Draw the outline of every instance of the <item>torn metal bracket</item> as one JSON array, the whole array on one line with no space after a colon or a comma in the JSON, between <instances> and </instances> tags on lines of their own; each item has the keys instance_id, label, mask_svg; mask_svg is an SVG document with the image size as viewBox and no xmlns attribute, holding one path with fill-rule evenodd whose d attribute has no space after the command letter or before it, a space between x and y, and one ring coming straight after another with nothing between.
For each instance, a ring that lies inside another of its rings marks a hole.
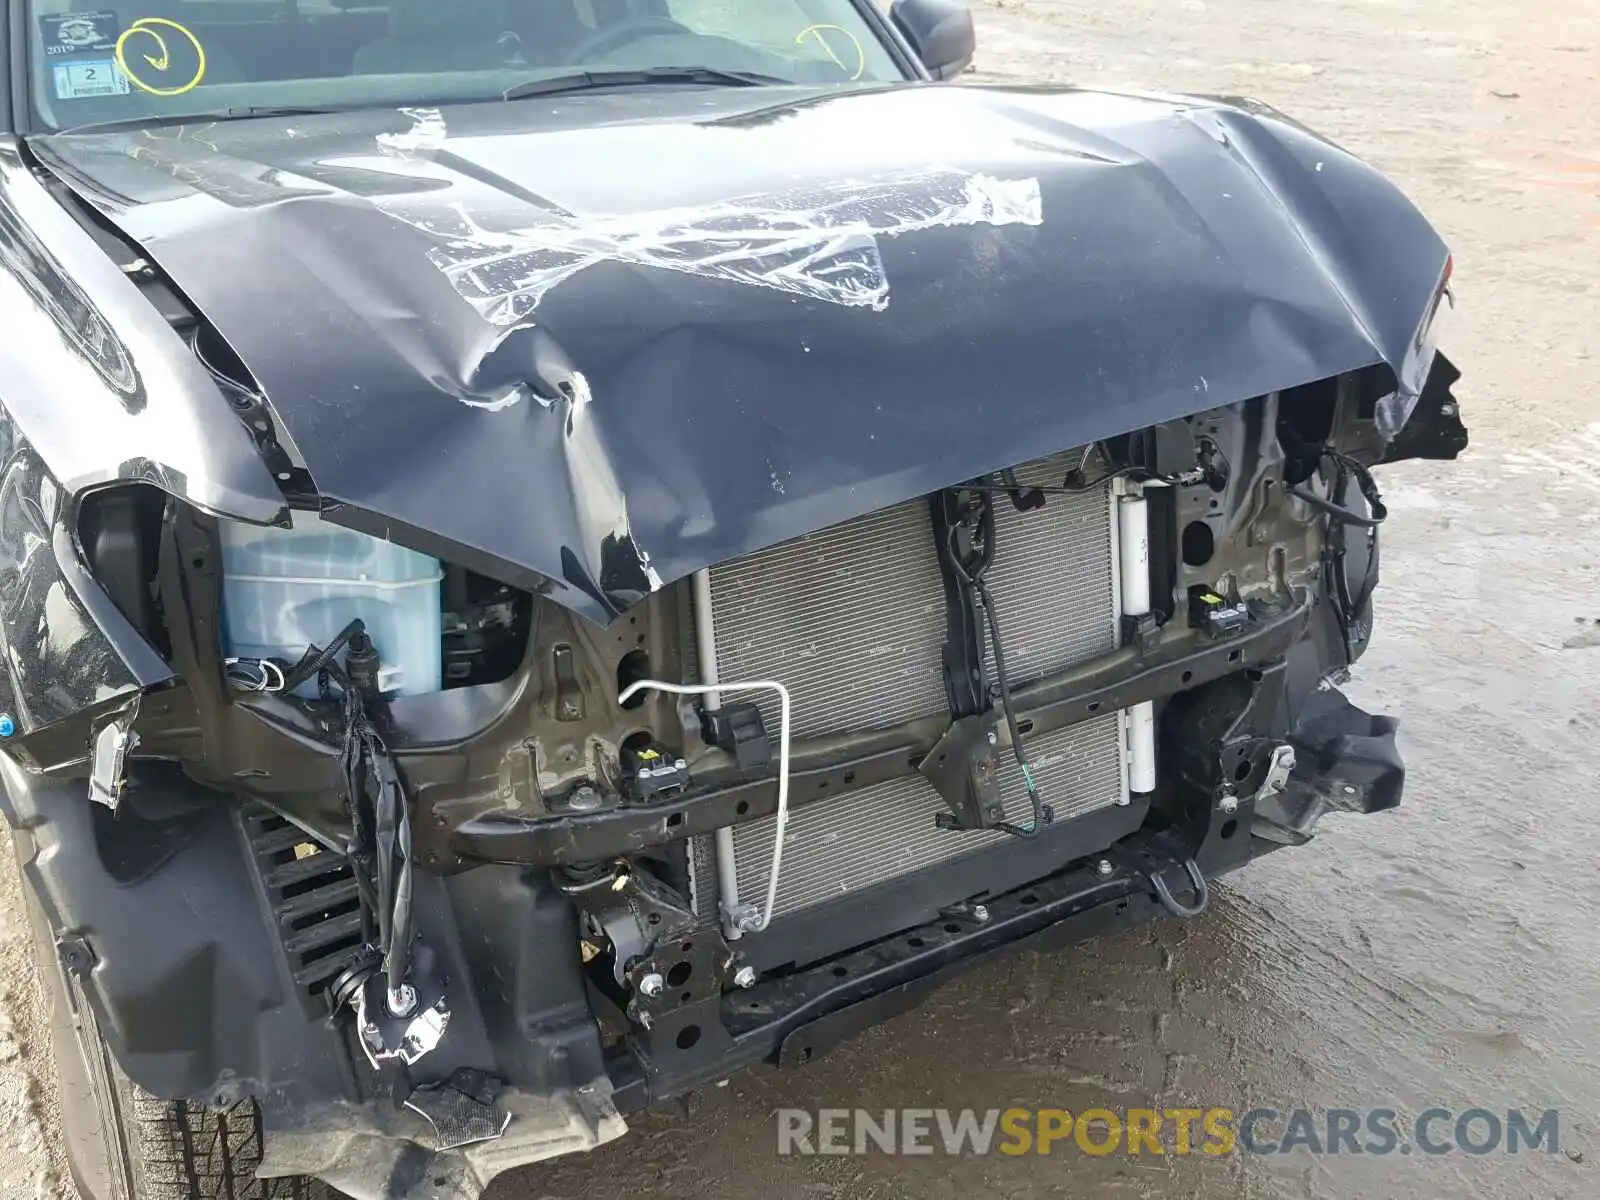
<instances>
[{"instance_id":1,"label":"torn metal bracket","mask_svg":"<svg viewBox=\"0 0 1600 1200\"><path fill-rule=\"evenodd\" d=\"M1296 765L1296 756L1294 748L1287 744L1282 744L1274 749L1269 757L1267 771L1255 797L1258 801L1272 798L1283 793L1287 787L1290 776Z\"/></svg>"},{"instance_id":2,"label":"torn metal bracket","mask_svg":"<svg viewBox=\"0 0 1600 1200\"><path fill-rule=\"evenodd\" d=\"M577 677L571 645L562 644L555 647L552 652L552 663L556 692L556 720L567 722L582 720L587 713L582 685Z\"/></svg>"},{"instance_id":3,"label":"torn metal bracket","mask_svg":"<svg viewBox=\"0 0 1600 1200\"><path fill-rule=\"evenodd\" d=\"M114 811L119 807L126 782L127 759L140 740L132 728L138 713L138 697L120 709L95 731L91 744L91 765L89 783L89 799Z\"/></svg>"}]
</instances>

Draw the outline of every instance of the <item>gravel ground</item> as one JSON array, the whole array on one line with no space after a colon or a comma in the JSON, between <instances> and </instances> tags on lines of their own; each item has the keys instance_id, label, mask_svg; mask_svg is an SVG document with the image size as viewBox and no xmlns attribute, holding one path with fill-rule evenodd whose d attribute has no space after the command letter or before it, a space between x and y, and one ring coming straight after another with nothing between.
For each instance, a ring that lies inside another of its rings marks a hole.
<instances>
[{"instance_id":1,"label":"gravel ground","mask_svg":"<svg viewBox=\"0 0 1600 1200\"><path fill-rule=\"evenodd\" d=\"M804 1072L759 1071L689 1098L684 1111L638 1118L629 1137L590 1156L503 1177L491 1200L695 1194L726 1199L1112 1196L1589 1198L1600 1194L1600 908L1591 808L1600 797L1600 47L1600 11L1591 0L1302 0L1126 0L1114 5L992 0L979 8L980 80L1041 80L1254 96L1294 114L1392 173L1440 226L1455 252L1458 306L1446 344L1466 374L1458 388L1475 444L1459 465L1405 464L1382 477L1391 510L1377 638L1352 692L1367 708L1400 713L1412 779L1398 813L1330 821L1312 847L1271 857L1228 879L1204 921L1164 925L1053 956L1023 955L965 977L910 1013ZM774 1108L1084 1106L1224 1106L1560 1109L1562 1153L1515 1156L1096 1158L1074 1153L1016 1158L777 1158ZM0 890L0 1197L53 1196L61 1187L44 1044L14 885Z\"/></svg>"}]
</instances>

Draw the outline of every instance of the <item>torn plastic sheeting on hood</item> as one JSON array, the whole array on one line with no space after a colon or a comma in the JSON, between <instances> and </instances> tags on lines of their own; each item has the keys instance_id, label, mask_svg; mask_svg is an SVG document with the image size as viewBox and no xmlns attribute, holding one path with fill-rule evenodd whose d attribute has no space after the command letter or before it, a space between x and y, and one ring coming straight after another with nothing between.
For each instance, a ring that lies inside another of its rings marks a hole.
<instances>
[{"instance_id":1,"label":"torn plastic sheeting on hood","mask_svg":"<svg viewBox=\"0 0 1600 1200\"><path fill-rule=\"evenodd\" d=\"M408 214L403 203L383 206L386 211L447 242L428 256L475 308L494 325L512 324L528 316L548 290L581 271L606 260L767 287L837 304L883 310L891 297L878 239L944 226L1042 224L1041 201L1037 179L1004 180L947 169L894 179L841 181L807 193L745 196L705 207L614 216L573 216L555 224L491 231L464 207L445 217Z\"/></svg>"},{"instance_id":2,"label":"torn plastic sheeting on hood","mask_svg":"<svg viewBox=\"0 0 1600 1200\"><path fill-rule=\"evenodd\" d=\"M385 131L378 134L376 140L381 152L402 157L407 157L438 148L445 140L447 131L443 115L439 109L431 107L405 107L399 111L412 122L408 129L398 132Z\"/></svg>"},{"instance_id":3,"label":"torn plastic sheeting on hood","mask_svg":"<svg viewBox=\"0 0 1600 1200\"><path fill-rule=\"evenodd\" d=\"M1430 348L1414 345L1446 261L1440 240L1395 189L1350 155L1269 113L1172 98L919 86L778 101L758 88L590 95L524 103L242 122L208 129L206 145L125 135L46 139L40 153L169 272L251 368L339 522L391 535L603 618L691 571L1045 452L1383 362L1397 376L1396 413L1420 383Z\"/></svg>"},{"instance_id":4,"label":"torn plastic sheeting on hood","mask_svg":"<svg viewBox=\"0 0 1600 1200\"><path fill-rule=\"evenodd\" d=\"M842 180L778 193L743 196L706 205L622 214L584 214L545 209L538 224L519 224L527 206L476 211L463 202L445 210L401 199L379 202L380 209L437 240L427 258L490 324L509 327L471 368L462 403L497 411L527 398L547 408L565 400L574 494L587 498L576 514L584 529L584 544L607 547L605 576L611 588L647 594L663 584L631 533L626 494L586 413L593 399L587 379L576 369L540 373L555 382L558 396L540 396L524 378L502 378L501 364L523 364L519 335L532 330L534 310L552 287L606 260L767 288L850 307L886 308L891 294L878 240L944 226L1042 224L1042 203L1037 179L1004 180L947 168L876 180ZM402 134L378 134L379 151L422 164L445 145L448 127L438 109L403 109L413 126Z\"/></svg>"},{"instance_id":5,"label":"torn plastic sheeting on hood","mask_svg":"<svg viewBox=\"0 0 1600 1200\"><path fill-rule=\"evenodd\" d=\"M477 312L494 325L513 325L528 318L552 287L605 260L769 288L827 302L882 311L890 302L890 286L878 240L946 226L1042 224L1042 202L1037 178L1007 179L944 168L874 179L845 179L778 192L741 196L710 204L622 214L543 211L539 223L523 224L526 208L477 211L464 202L445 210L403 197L378 203L384 211L438 240L427 256ZM444 120L430 112L414 116L426 134L396 135L385 147L404 146L407 159L442 147L445 136Z\"/></svg>"}]
</instances>

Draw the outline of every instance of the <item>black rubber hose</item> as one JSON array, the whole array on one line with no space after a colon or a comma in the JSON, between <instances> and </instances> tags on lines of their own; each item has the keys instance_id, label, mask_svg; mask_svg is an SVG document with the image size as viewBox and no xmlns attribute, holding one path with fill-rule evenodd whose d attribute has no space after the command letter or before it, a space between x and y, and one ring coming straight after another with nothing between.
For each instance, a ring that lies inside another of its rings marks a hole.
<instances>
[{"instance_id":1,"label":"black rubber hose","mask_svg":"<svg viewBox=\"0 0 1600 1200\"><path fill-rule=\"evenodd\" d=\"M364 623L357 617L347 624L330 642L327 648L320 649L312 645L295 665L285 670L283 692L292 692L302 684L333 664L336 657L354 635L364 632Z\"/></svg>"},{"instance_id":2,"label":"black rubber hose","mask_svg":"<svg viewBox=\"0 0 1600 1200\"><path fill-rule=\"evenodd\" d=\"M1353 475L1370 511L1370 515L1359 513L1340 502L1319 496L1301 483L1288 488L1289 493L1343 524L1366 528L1374 528L1383 523L1388 514L1375 480L1367 467L1351 456L1324 446L1321 455L1334 463L1337 471L1332 492L1342 499L1345 491L1346 473Z\"/></svg>"},{"instance_id":3,"label":"black rubber hose","mask_svg":"<svg viewBox=\"0 0 1600 1200\"><path fill-rule=\"evenodd\" d=\"M1182 918L1192 918L1201 915L1209 905L1209 889L1203 874L1193 858L1188 858L1183 864L1194 894L1194 904L1186 905L1177 900L1159 870L1149 873L1147 877L1160 903L1171 915Z\"/></svg>"},{"instance_id":4,"label":"black rubber hose","mask_svg":"<svg viewBox=\"0 0 1600 1200\"><path fill-rule=\"evenodd\" d=\"M1288 488L1289 493L1344 524L1367 528L1374 528L1383 523L1384 517L1362 515L1349 508L1329 500L1312 492L1303 485L1295 485Z\"/></svg>"}]
</instances>

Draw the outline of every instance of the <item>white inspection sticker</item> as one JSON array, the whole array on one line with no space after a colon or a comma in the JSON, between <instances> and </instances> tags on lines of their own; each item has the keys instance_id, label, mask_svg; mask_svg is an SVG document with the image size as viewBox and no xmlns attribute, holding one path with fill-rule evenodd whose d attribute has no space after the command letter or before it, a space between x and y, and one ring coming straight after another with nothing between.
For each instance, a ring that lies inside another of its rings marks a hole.
<instances>
[{"instance_id":1,"label":"white inspection sticker","mask_svg":"<svg viewBox=\"0 0 1600 1200\"><path fill-rule=\"evenodd\" d=\"M58 62L52 65L54 88L56 99L71 100L102 96L130 94L131 89L129 81L114 59Z\"/></svg>"}]
</instances>

